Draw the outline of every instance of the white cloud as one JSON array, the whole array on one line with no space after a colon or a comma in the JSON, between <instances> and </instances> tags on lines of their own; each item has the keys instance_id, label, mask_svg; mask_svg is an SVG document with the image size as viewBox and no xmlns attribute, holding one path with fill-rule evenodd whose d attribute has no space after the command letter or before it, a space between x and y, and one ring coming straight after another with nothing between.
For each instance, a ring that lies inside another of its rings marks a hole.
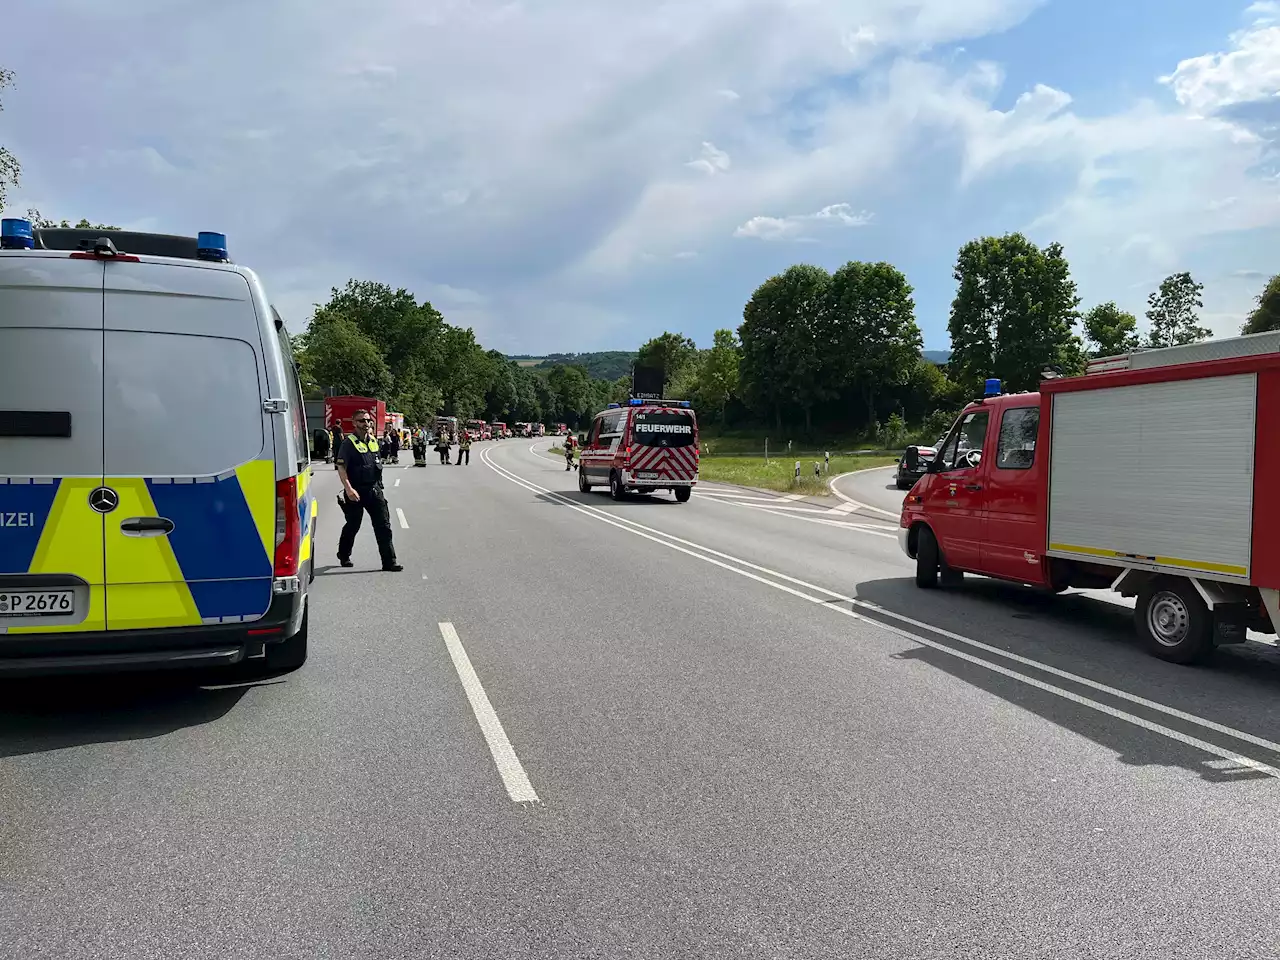
<instances>
[{"instance_id":1,"label":"white cloud","mask_svg":"<svg viewBox=\"0 0 1280 960\"><path fill-rule=\"evenodd\" d=\"M1245 11L1245 16L1253 18L1255 23L1270 23L1280 17L1280 4L1274 0L1262 0L1251 4Z\"/></svg>"},{"instance_id":2,"label":"white cloud","mask_svg":"<svg viewBox=\"0 0 1280 960\"><path fill-rule=\"evenodd\" d=\"M1231 35L1232 50L1206 54L1181 61L1172 73L1159 79L1171 87L1178 102L1198 115L1210 115L1238 105L1276 100L1280 93L1280 25L1274 25L1274 16L1279 8L1273 3L1253 4L1250 10L1261 17L1251 27Z\"/></svg>"},{"instance_id":3,"label":"white cloud","mask_svg":"<svg viewBox=\"0 0 1280 960\"><path fill-rule=\"evenodd\" d=\"M714 144L704 141L701 146L701 157L685 165L710 175L729 170L731 163L729 155L723 151L716 148Z\"/></svg>"},{"instance_id":4,"label":"white cloud","mask_svg":"<svg viewBox=\"0 0 1280 960\"><path fill-rule=\"evenodd\" d=\"M827 206L814 213L782 217L754 216L734 231L734 237L752 238L764 240L796 240L811 239L808 235L811 228L816 225L827 223L853 227L868 226L874 215L866 211L855 212L848 203L840 203Z\"/></svg>"}]
</instances>

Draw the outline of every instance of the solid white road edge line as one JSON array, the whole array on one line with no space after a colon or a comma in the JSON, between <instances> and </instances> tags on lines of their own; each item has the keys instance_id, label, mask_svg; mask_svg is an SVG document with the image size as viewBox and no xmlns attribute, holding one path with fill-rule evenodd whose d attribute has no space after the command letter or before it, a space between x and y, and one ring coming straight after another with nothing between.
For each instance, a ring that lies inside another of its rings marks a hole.
<instances>
[{"instance_id":1,"label":"solid white road edge line","mask_svg":"<svg viewBox=\"0 0 1280 960\"><path fill-rule=\"evenodd\" d=\"M754 570L827 596L939 635L982 651L1247 743L1280 753L1280 744L1070 672L917 620L865 601L841 594L629 520L624 520L595 507L584 507L554 492L524 479L487 458L482 457L490 468L505 478L533 492L548 496L572 509L676 550L890 632L916 643L925 645L1008 676L1143 728L1278 778L1280 770L1250 758L1240 756L1182 733L1017 672L996 663L859 614L855 610L833 606L830 602L749 572ZM741 567L720 562L712 557L721 557Z\"/></svg>"},{"instance_id":2,"label":"solid white road edge line","mask_svg":"<svg viewBox=\"0 0 1280 960\"><path fill-rule=\"evenodd\" d=\"M396 512L401 529L409 529L409 525L402 509L397 507Z\"/></svg>"},{"instance_id":3,"label":"solid white road edge line","mask_svg":"<svg viewBox=\"0 0 1280 960\"><path fill-rule=\"evenodd\" d=\"M452 622L439 622L438 626L466 694L489 748L495 764L510 798L513 802L540 802L473 667Z\"/></svg>"},{"instance_id":4,"label":"solid white road edge line","mask_svg":"<svg viewBox=\"0 0 1280 960\"><path fill-rule=\"evenodd\" d=\"M851 475L868 471L851 471L853 472L838 475L830 479L827 486L835 496L858 509L863 509L878 513L896 520L900 518L900 512L896 513L872 506L856 500L841 492L836 485L838 480ZM869 468L873 469L888 469L886 468Z\"/></svg>"}]
</instances>

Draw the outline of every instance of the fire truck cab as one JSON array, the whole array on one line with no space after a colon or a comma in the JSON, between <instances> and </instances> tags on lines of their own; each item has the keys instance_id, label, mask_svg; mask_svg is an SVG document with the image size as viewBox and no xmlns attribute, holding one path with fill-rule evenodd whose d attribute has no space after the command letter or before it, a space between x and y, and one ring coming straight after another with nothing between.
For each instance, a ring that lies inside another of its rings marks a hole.
<instances>
[{"instance_id":1,"label":"fire truck cab","mask_svg":"<svg viewBox=\"0 0 1280 960\"><path fill-rule=\"evenodd\" d=\"M1280 619L1280 332L1276 332L1135 353L1093 361L1085 376L1045 380L1039 393L1001 394L999 381L987 381L986 396L965 407L926 472L905 497L898 530L902 549L916 561L916 583L923 588L958 585L967 572L1059 591L1069 588L1108 588L1137 599L1134 625L1150 653L1178 664L1200 661L1218 645L1245 642L1247 629L1274 634Z\"/></svg>"},{"instance_id":2,"label":"fire truck cab","mask_svg":"<svg viewBox=\"0 0 1280 960\"><path fill-rule=\"evenodd\" d=\"M595 415L579 457L579 491L588 492L596 485L607 486L613 499L621 501L629 491L648 493L664 489L671 490L678 502L689 501L698 477L699 455L696 417L689 401L632 399L627 406L612 404L605 410Z\"/></svg>"}]
</instances>

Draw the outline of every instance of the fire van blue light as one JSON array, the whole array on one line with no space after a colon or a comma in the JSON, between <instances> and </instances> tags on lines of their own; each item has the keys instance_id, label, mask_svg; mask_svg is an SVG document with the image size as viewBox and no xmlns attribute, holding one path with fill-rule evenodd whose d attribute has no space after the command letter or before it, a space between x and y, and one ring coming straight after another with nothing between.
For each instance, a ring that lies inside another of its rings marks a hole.
<instances>
[{"instance_id":1,"label":"fire van blue light","mask_svg":"<svg viewBox=\"0 0 1280 960\"><path fill-rule=\"evenodd\" d=\"M29 220L18 218L4 218L0 223L0 249L34 249L34 244L32 224Z\"/></svg>"},{"instance_id":2,"label":"fire van blue light","mask_svg":"<svg viewBox=\"0 0 1280 960\"><path fill-rule=\"evenodd\" d=\"M225 235L220 233L200 231L197 238L197 259L223 262L228 260L227 239Z\"/></svg>"},{"instance_id":3,"label":"fire van blue light","mask_svg":"<svg viewBox=\"0 0 1280 960\"><path fill-rule=\"evenodd\" d=\"M993 378L985 380L984 392L984 396L988 397L1001 395L1002 389L1002 380Z\"/></svg>"}]
</instances>

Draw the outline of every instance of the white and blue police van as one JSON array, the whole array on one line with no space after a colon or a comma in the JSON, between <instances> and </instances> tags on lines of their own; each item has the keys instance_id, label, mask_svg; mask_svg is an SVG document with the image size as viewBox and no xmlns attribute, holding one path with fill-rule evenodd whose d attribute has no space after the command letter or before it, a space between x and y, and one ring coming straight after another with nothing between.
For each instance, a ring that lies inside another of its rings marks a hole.
<instances>
[{"instance_id":1,"label":"white and blue police van","mask_svg":"<svg viewBox=\"0 0 1280 960\"><path fill-rule=\"evenodd\" d=\"M303 665L307 654L308 597L316 516L302 391L287 331L254 272L229 260L225 235L210 232L191 237L91 229L39 228L20 218L0 222L0 676L205 667L287 672Z\"/></svg>"}]
</instances>

